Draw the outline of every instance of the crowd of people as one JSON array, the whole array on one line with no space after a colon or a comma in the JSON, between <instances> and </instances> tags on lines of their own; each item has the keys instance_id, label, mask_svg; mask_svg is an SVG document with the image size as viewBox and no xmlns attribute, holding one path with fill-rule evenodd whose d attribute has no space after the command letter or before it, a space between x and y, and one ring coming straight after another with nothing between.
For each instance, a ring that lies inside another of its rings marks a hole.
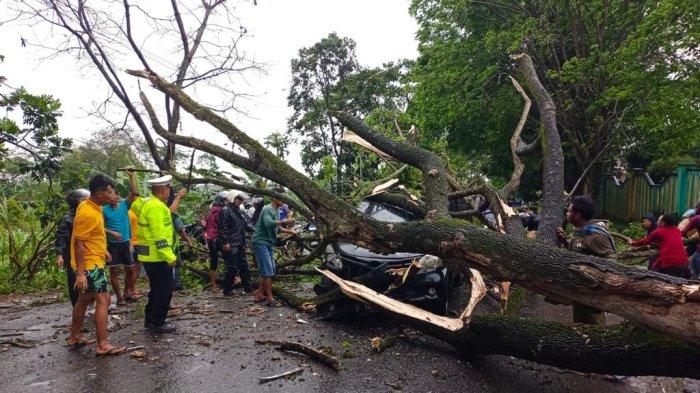
<instances>
[{"instance_id":1,"label":"crowd of people","mask_svg":"<svg viewBox=\"0 0 700 393\"><path fill-rule=\"evenodd\" d=\"M213 292L218 291L217 280L217 268L220 255L227 267L223 282L223 296L233 295L233 287L240 279L245 293L254 293L245 252L248 247L247 233L252 233L250 244L260 277L258 288L254 294L255 300L270 305L279 305L272 295L272 281L276 273L273 248L279 231L292 234L297 233L288 227L294 223L289 206L273 196L270 204L262 206L262 198L253 198L251 204L252 210L243 211L244 194L223 191L217 194L205 221L205 236L210 258L210 285ZM276 193L283 193L284 189L276 189Z\"/></svg>"},{"instance_id":2,"label":"crowd of people","mask_svg":"<svg viewBox=\"0 0 700 393\"><path fill-rule=\"evenodd\" d=\"M172 176L164 176L146 181L150 188L150 196L140 196L133 171L126 171L129 178L129 194L125 199L119 195L111 178L99 173L89 179L89 189L75 189L65 196L70 211L59 221L55 244L58 266L66 270L68 291L73 308L70 332L66 345L75 347L95 343L97 356L122 354L127 348L111 345L107 336L107 322L111 299L110 284L116 297L116 306L123 306L142 297L136 284L141 271L145 270L149 285L148 300L145 309L144 327L153 332L168 333L177 331L166 319L171 303L173 291L181 289L180 272L182 261L178 248L178 235L186 244L194 245L177 212L179 205L187 190L174 191L171 185ZM288 227L294 222L289 207L274 197L269 205L262 206L262 198L257 198L253 216L243 210L244 195L231 192L217 193L205 223L205 237L210 256L210 267L212 274L212 290L217 291L216 271L220 255L227 266L223 282L223 295L233 295L233 286L240 280L245 293L252 293L256 301L272 306L279 305L272 295L272 281L276 273L273 249L278 231L297 233ZM249 233L252 233L250 245L261 276L255 293L246 257ZM83 323L88 307L94 303L94 321L96 341L83 337Z\"/></svg>"},{"instance_id":3,"label":"crowd of people","mask_svg":"<svg viewBox=\"0 0 700 393\"><path fill-rule=\"evenodd\" d=\"M685 278L697 279L700 272L700 256L697 251L698 238L696 234L700 232L700 201L693 208L688 210L681 216L676 213L661 214L658 218L652 213L646 213L642 218L641 223L647 235L637 240L629 240L628 245L632 247L651 246L659 250L649 257L648 269L669 275ZM569 241L562 228L558 228L558 235L562 244L572 251L605 258L616 259L617 254L614 240L605 225L598 221L592 221L595 211L595 204L591 196L579 196L574 198L568 207L566 216L567 222L572 224L574 228L573 236Z\"/></svg>"},{"instance_id":4,"label":"crowd of people","mask_svg":"<svg viewBox=\"0 0 700 393\"><path fill-rule=\"evenodd\" d=\"M653 245L658 248L658 252L649 257L649 270L677 277L698 279L700 271L700 256L697 250L698 240L697 234L690 239L691 234L700 232L700 202L683 214L684 221L679 228L680 220L678 214L674 213L663 214L657 218L651 213L646 213L642 219L642 225L647 232L643 239L628 241L630 247ZM573 252L610 259L617 259L616 243L603 222L593 220L596 209L593 199L588 195L574 197L567 208L566 221L574 227L572 237L567 237L562 227L557 232L560 243ZM596 324L605 324L605 314L600 310L581 304L573 304L573 322Z\"/></svg>"}]
</instances>

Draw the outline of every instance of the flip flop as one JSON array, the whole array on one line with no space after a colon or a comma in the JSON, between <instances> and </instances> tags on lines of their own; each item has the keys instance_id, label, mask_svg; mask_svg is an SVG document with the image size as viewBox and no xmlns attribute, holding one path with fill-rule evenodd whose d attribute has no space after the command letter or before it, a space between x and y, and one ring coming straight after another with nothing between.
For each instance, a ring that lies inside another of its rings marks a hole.
<instances>
[{"instance_id":1,"label":"flip flop","mask_svg":"<svg viewBox=\"0 0 700 393\"><path fill-rule=\"evenodd\" d=\"M96 356L100 357L113 356L119 355L125 353L126 351L126 347L112 347L112 348L105 352L100 353L96 351Z\"/></svg>"},{"instance_id":2,"label":"flip flop","mask_svg":"<svg viewBox=\"0 0 700 393\"><path fill-rule=\"evenodd\" d=\"M66 338L65 344L67 347L78 348L79 348L86 345L92 344L96 342L94 339L88 339L84 337L79 337L74 343L70 343L68 338L67 340Z\"/></svg>"}]
</instances>

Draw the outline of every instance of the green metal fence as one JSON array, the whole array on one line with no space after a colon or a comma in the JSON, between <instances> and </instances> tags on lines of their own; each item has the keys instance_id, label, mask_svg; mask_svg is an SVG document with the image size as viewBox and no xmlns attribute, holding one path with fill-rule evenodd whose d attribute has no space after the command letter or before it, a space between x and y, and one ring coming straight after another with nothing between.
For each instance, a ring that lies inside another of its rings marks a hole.
<instances>
[{"instance_id":1,"label":"green metal fence","mask_svg":"<svg viewBox=\"0 0 700 393\"><path fill-rule=\"evenodd\" d=\"M681 214L693 206L700 198L700 168L692 165L682 165L677 168L676 174L671 176L662 183L656 185L647 173L634 169L623 183L610 176L603 181L599 192L598 205L600 215L625 220L632 220L639 219L647 212L661 213L674 212Z\"/></svg>"}]
</instances>

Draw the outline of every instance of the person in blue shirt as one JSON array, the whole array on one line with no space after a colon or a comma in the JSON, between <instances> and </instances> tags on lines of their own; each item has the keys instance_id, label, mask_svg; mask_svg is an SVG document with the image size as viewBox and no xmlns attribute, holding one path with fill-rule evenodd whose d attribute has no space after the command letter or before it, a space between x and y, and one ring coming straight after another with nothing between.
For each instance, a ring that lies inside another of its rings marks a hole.
<instances>
[{"instance_id":1,"label":"person in blue shirt","mask_svg":"<svg viewBox=\"0 0 700 393\"><path fill-rule=\"evenodd\" d=\"M127 293L127 288L133 287L131 281L135 278L130 272L134 264L133 255L133 249L131 243L131 229L128 211L132 203L138 195L135 178L133 172L127 171L130 181L130 193L126 199L120 198L116 192L115 198L106 205L103 206L103 211L108 252L111 256L111 261L108 262L110 270L109 276L112 287L117 297L117 306L125 306L127 301L134 301L133 297ZM120 266L124 266L124 293L120 287Z\"/></svg>"}]
</instances>

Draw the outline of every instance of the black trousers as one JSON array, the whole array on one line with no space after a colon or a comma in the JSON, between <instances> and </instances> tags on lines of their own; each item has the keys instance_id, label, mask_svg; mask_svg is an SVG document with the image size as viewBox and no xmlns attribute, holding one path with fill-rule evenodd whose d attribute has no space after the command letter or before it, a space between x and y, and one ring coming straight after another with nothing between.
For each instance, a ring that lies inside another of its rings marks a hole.
<instances>
[{"instance_id":1,"label":"black trousers","mask_svg":"<svg viewBox=\"0 0 700 393\"><path fill-rule=\"evenodd\" d=\"M67 282L68 292L71 303L73 307L76 305L79 296L79 292L75 289L76 273L72 268L70 264L70 259L64 259L64 264L67 276Z\"/></svg>"},{"instance_id":2,"label":"black trousers","mask_svg":"<svg viewBox=\"0 0 700 393\"><path fill-rule=\"evenodd\" d=\"M233 284L233 279L240 270L240 277L245 291L249 293L252 289L251 278L249 268L246 259L245 247L239 247L225 252L222 247L222 254L227 268L225 273L223 291L231 291Z\"/></svg>"},{"instance_id":3,"label":"black trousers","mask_svg":"<svg viewBox=\"0 0 700 393\"><path fill-rule=\"evenodd\" d=\"M164 324L166 319L172 297L172 291L173 287L172 280L172 268L165 262L145 262L142 264L145 269L148 276L150 286L150 290L148 294L148 302L145 308L145 321L152 326L160 326Z\"/></svg>"}]
</instances>

